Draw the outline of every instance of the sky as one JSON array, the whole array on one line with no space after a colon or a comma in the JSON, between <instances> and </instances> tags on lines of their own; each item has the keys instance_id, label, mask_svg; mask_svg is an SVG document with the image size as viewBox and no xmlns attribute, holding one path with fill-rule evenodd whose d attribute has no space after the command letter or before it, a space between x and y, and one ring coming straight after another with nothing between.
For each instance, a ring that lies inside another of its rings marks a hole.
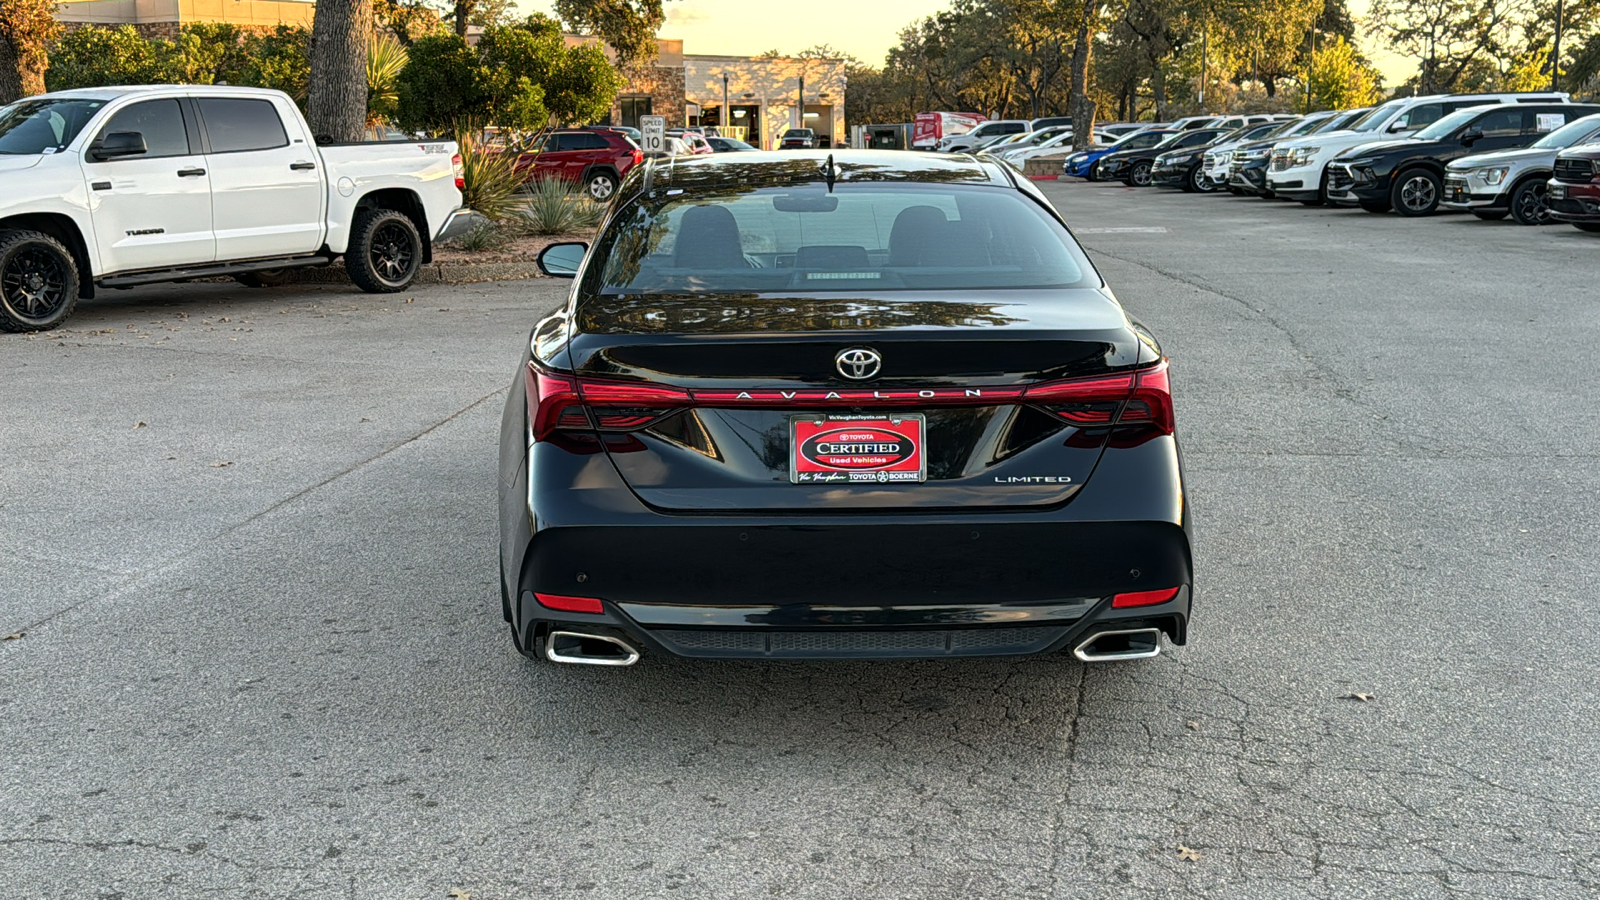
<instances>
[{"instance_id":1,"label":"sky","mask_svg":"<svg viewBox=\"0 0 1600 900\"><path fill-rule=\"evenodd\" d=\"M755 55L774 48L787 55L825 42L874 66L881 66L901 27L949 7L948 0L698 0L670 0L665 5L668 20L660 33L663 38L683 39L686 54ZM1393 87L1410 76L1414 64L1363 41L1363 49L1383 74L1386 86ZM551 13L550 0L519 0L523 10ZM1359 18L1366 13L1369 0L1349 0L1349 8Z\"/></svg>"}]
</instances>

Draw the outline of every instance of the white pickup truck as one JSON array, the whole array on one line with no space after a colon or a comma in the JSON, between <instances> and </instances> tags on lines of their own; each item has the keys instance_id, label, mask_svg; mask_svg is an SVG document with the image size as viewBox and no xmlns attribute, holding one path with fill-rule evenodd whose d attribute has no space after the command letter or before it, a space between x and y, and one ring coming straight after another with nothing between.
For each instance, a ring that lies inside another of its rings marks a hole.
<instances>
[{"instance_id":1,"label":"white pickup truck","mask_svg":"<svg viewBox=\"0 0 1600 900\"><path fill-rule=\"evenodd\" d=\"M282 92L232 87L171 85L83 89L29 97L0 110L0 331L34 331L58 327L96 289L226 275L255 286L276 283L285 269L330 264L341 255L353 282L370 293L404 290L431 256L433 244L470 227L472 212L461 208L461 161L451 141L319 144L294 103Z\"/></svg>"}]
</instances>

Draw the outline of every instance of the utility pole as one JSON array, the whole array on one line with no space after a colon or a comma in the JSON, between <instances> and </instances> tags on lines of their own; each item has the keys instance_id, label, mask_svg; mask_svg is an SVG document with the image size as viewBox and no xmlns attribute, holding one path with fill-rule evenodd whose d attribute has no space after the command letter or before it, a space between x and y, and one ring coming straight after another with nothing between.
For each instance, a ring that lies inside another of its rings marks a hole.
<instances>
[{"instance_id":1,"label":"utility pole","mask_svg":"<svg viewBox=\"0 0 1600 900\"><path fill-rule=\"evenodd\" d=\"M1310 53L1308 60L1305 85L1306 114L1312 113L1312 73L1314 68L1316 25L1314 20L1310 33Z\"/></svg>"},{"instance_id":2,"label":"utility pole","mask_svg":"<svg viewBox=\"0 0 1600 900\"><path fill-rule=\"evenodd\" d=\"M1555 13L1554 46L1551 58L1551 91L1559 91L1560 83L1560 76L1559 67L1561 59L1561 41L1563 28L1564 6L1563 0L1557 0Z\"/></svg>"},{"instance_id":3,"label":"utility pole","mask_svg":"<svg viewBox=\"0 0 1600 900\"><path fill-rule=\"evenodd\" d=\"M798 79L796 128L804 128L804 90L805 80L802 74Z\"/></svg>"},{"instance_id":4,"label":"utility pole","mask_svg":"<svg viewBox=\"0 0 1600 900\"><path fill-rule=\"evenodd\" d=\"M721 113L719 116L719 134L727 134L726 129L731 126L731 111L729 105L729 76L725 71L722 75L723 85L723 103Z\"/></svg>"},{"instance_id":5,"label":"utility pole","mask_svg":"<svg viewBox=\"0 0 1600 900\"><path fill-rule=\"evenodd\" d=\"M1208 49L1209 27L1204 27L1202 35L1202 60L1199 90L1199 107L1202 114L1206 113L1206 88L1208 64Z\"/></svg>"}]
</instances>

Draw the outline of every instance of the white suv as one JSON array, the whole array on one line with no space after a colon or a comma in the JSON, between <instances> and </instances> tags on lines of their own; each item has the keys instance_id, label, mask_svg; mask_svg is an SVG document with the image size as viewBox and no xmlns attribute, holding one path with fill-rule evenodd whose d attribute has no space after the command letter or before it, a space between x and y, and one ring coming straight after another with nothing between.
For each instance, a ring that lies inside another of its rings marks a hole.
<instances>
[{"instance_id":1,"label":"white suv","mask_svg":"<svg viewBox=\"0 0 1600 900\"><path fill-rule=\"evenodd\" d=\"M980 124L970 132L946 137L940 140L936 149L941 152L970 152L984 142L985 138L993 138L1027 132L1031 130L1030 122L1026 120L990 120Z\"/></svg>"},{"instance_id":2,"label":"white suv","mask_svg":"<svg viewBox=\"0 0 1600 900\"><path fill-rule=\"evenodd\" d=\"M1322 133L1278 143L1273 148L1267 175L1269 190L1281 197L1312 203L1326 200L1326 165L1336 156L1362 144L1407 135L1458 109L1486 104L1524 102L1570 102L1569 94L1543 92L1446 95L1399 98L1380 105L1342 131Z\"/></svg>"}]
</instances>

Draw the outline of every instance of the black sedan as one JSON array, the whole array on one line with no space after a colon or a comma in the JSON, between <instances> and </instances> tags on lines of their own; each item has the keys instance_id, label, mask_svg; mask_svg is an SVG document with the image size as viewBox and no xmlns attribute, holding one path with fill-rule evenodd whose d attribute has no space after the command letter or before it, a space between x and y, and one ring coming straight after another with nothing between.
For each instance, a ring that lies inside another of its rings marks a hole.
<instances>
[{"instance_id":1,"label":"black sedan","mask_svg":"<svg viewBox=\"0 0 1600 900\"><path fill-rule=\"evenodd\" d=\"M1002 164L967 156L836 150L706 156L640 165L626 177L595 244L555 244L540 255L546 274L578 279L567 306L534 327L506 407L500 439L501 594L513 641L524 654L566 664L629 665L645 654L711 658L899 658L1072 653L1087 661L1146 658L1186 640L1193 580L1190 527L1166 361L1153 335L1125 312L1041 192Z\"/></svg>"},{"instance_id":2,"label":"black sedan","mask_svg":"<svg viewBox=\"0 0 1600 900\"><path fill-rule=\"evenodd\" d=\"M1129 186L1149 186L1152 182L1152 171L1157 157L1174 151L1193 150L1197 151L1233 130L1206 127L1175 132L1153 147L1143 150L1133 149L1110 154L1100 160L1101 172L1109 177L1118 177Z\"/></svg>"},{"instance_id":3,"label":"black sedan","mask_svg":"<svg viewBox=\"0 0 1600 900\"><path fill-rule=\"evenodd\" d=\"M1575 119L1600 111L1600 105L1542 103L1512 103L1471 107L1450 113L1405 139L1364 144L1345 152L1327 165L1328 199L1334 203L1355 204L1370 212L1381 213L1393 209L1406 216L1433 215L1443 198L1443 182L1447 163L1467 155L1528 146L1543 135Z\"/></svg>"}]
</instances>

